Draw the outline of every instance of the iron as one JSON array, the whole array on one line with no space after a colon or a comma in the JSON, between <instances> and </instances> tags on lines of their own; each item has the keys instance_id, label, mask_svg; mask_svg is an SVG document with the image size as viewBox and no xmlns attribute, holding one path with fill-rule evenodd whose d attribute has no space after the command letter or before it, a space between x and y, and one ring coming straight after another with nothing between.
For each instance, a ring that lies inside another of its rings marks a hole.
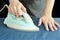
<instances>
[{"instance_id":1,"label":"iron","mask_svg":"<svg viewBox=\"0 0 60 40\"><path fill-rule=\"evenodd\" d=\"M9 12L8 13L6 18L5 18L3 23L6 25L7 25L7 27L18 30L25 31L39 31L39 29L34 23L32 19L28 14L27 12L23 12L21 9L22 13L21 11L22 16L21 14L20 17L16 17L16 16ZM7 6L6 4L3 8L6 6Z\"/></svg>"}]
</instances>

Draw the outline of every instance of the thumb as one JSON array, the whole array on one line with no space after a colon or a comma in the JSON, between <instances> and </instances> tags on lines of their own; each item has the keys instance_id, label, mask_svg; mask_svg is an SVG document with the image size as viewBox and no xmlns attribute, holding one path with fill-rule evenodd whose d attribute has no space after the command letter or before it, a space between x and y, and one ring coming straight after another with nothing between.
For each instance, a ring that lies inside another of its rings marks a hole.
<instances>
[{"instance_id":1,"label":"thumb","mask_svg":"<svg viewBox=\"0 0 60 40\"><path fill-rule=\"evenodd\" d=\"M42 23L42 19L39 19L38 25L39 27Z\"/></svg>"},{"instance_id":2,"label":"thumb","mask_svg":"<svg viewBox=\"0 0 60 40\"><path fill-rule=\"evenodd\" d=\"M26 8L23 6L22 5L21 10L24 12L26 12Z\"/></svg>"}]
</instances>

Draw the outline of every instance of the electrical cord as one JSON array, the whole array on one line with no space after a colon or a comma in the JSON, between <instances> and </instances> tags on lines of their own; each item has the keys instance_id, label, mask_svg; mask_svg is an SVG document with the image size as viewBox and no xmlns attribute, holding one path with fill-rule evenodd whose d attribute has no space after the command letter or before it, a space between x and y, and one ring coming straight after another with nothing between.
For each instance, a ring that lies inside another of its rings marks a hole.
<instances>
[{"instance_id":1,"label":"electrical cord","mask_svg":"<svg viewBox=\"0 0 60 40\"><path fill-rule=\"evenodd\" d=\"M0 11L0 12L4 10L5 7L9 8L8 7L8 5L6 3L1 10Z\"/></svg>"}]
</instances>

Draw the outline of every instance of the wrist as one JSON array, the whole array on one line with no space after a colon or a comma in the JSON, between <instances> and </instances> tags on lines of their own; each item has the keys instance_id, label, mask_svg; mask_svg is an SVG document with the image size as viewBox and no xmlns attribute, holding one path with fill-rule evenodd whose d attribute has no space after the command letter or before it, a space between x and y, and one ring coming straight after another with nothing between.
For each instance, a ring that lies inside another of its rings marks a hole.
<instances>
[{"instance_id":1,"label":"wrist","mask_svg":"<svg viewBox=\"0 0 60 40\"><path fill-rule=\"evenodd\" d=\"M44 16L51 17L52 17L52 14L50 13L44 13Z\"/></svg>"},{"instance_id":2,"label":"wrist","mask_svg":"<svg viewBox=\"0 0 60 40\"><path fill-rule=\"evenodd\" d=\"M19 2L19 0L9 0L9 3L14 3Z\"/></svg>"},{"instance_id":3,"label":"wrist","mask_svg":"<svg viewBox=\"0 0 60 40\"><path fill-rule=\"evenodd\" d=\"M46 11L45 9L44 14L45 15L51 17L52 17L52 11L47 11L49 10Z\"/></svg>"}]
</instances>

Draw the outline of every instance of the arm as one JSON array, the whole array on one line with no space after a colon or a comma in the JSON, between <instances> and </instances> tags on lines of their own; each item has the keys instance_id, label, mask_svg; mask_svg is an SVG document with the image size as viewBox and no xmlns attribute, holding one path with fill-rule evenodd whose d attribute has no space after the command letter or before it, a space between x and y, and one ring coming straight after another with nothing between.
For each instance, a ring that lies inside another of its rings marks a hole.
<instances>
[{"instance_id":1,"label":"arm","mask_svg":"<svg viewBox=\"0 0 60 40\"><path fill-rule=\"evenodd\" d=\"M51 31L57 30L56 24L59 28L60 26L54 19L53 17L52 19L52 11L55 0L46 0L46 4L44 12L44 15L39 19L38 26L39 26L43 23L45 27L45 28L48 32L50 28Z\"/></svg>"},{"instance_id":2,"label":"arm","mask_svg":"<svg viewBox=\"0 0 60 40\"><path fill-rule=\"evenodd\" d=\"M46 4L44 12L44 15L47 15L52 16L52 12L55 0L46 0Z\"/></svg>"}]
</instances>

